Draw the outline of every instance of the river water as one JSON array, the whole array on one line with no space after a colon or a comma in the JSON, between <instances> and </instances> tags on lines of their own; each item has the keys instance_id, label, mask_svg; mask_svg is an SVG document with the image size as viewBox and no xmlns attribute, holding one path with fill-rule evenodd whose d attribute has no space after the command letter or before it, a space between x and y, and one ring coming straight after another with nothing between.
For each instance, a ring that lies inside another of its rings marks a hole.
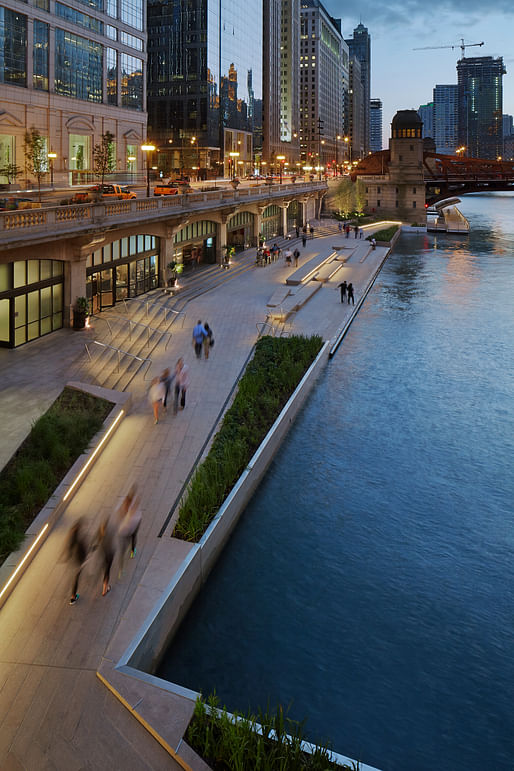
<instances>
[{"instance_id":1,"label":"river water","mask_svg":"<svg viewBox=\"0 0 514 771\"><path fill-rule=\"evenodd\" d=\"M329 739L334 749L387 771L511 771L514 767L514 563L513 398L514 196L507 194L466 196L460 207L472 224L469 236L437 234L401 236L337 355L325 370L211 576L166 655L159 675L205 694L214 690L230 710L290 704L290 716L307 722L307 733L312 740Z\"/></svg>"}]
</instances>

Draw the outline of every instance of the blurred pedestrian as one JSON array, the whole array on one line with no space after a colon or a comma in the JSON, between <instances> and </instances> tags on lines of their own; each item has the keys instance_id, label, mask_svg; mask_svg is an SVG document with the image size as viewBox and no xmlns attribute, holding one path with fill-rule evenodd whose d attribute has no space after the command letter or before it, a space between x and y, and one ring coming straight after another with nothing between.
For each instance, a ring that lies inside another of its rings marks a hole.
<instances>
[{"instance_id":1,"label":"blurred pedestrian","mask_svg":"<svg viewBox=\"0 0 514 771\"><path fill-rule=\"evenodd\" d=\"M67 556L75 565L75 572L69 604L72 605L79 599L78 589L81 572L87 559L89 548L84 532L84 518L80 517L72 527L69 533L66 548Z\"/></svg>"},{"instance_id":2,"label":"blurred pedestrian","mask_svg":"<svg viewBox=\"0 0 514 771\"><path fill-rule=\"evenodd\" d=\"M302 246L305 248L307 240L305 233L302 237Z\"/></svg>"},{"instance_id":3,"label":"blurred pedestrian","mask_svg":"<svg viewBox=\"0 0 514 771\"><path fill-rule=\"evenodd\" d=\"M201 358L203 342L207 334L201 320L199 320L193 330L192 336L193 344L195 352L197 359Z\"/></svg>"},{"instance_id":4,"label":"blurred pedestrian","mask_svg":"<svg viewBox=\"0 0 514 771\"><path fill-rule=\"evenodd\" d=\"M286 249L284 253L285 259L287 265L291 265L292 257L292 253L290 249Z\"/></svg>"},{"instance_id":5,"label":"blurred pedestrian","mask_svg":"<svg viewBox=\"0 0 514 771\"><path fill-rule=\"evenodd\" d=\"M137 489L134 484L130 489L121 506L118 512L119 520L118 532L120 544L120 567L119 574L121 578L123 572L126 555L130 547L130 557L131 559L136 555L137 535L141 522L142 518L140 507L140 499L137 495Z\"/></svg>"},{"instance_id":6,"label":"blurred pedestrian","mask_svg":"<svg viewBox=\"0 0 514 771\"><path fill-rule=\"evenodd\" d=\"M347 288L347 284L346 280L337 286L340 288L341 302L343 304L346 298Z\"/></svg>"},{"instance_id":7,"label":"blurred pedestrian","mask_svg":"<svg viewBox=\"0 0 514 771\"><path fill-rule=\"evenodd\" d=\"M298 226L295 227L296 238L299 238L299 235L300 231Z\"/></svg>"},{"instance_id":8,"label":"blurred pedestrian","mask_svg":"<svg viewBox=\"0 0 514 771\"><path fill-rule=\"evenodd\" d=\"M293 253L293 255L295 263L295 267L298 267L298 262L300 254L298 248L296 248Z\"/></svg>"},{"instance_id":9,"label":"blurred pedestrian","mask_svg":"<svg viewBox=\"0 0 514 771\"><path fill-rule=\"evenodd\" d=\"M373 236L371 239L371 242L372 250L375 250L376 248L376 240Z\"/></svg>"},{"instance_id":10,"label":"blurred pedestrian","mask_svg":"<svg viewBox=\"0 0 514 771\"><path fill-rule=\"evenodd\" d=\"M312 225L311 225L309 229L309 232L312 239L314 236L314 229Z\"/></svg>"},{"instance_id":11,"label":"blurred pedestrian","mask_svg":"<svg viewBox=\"0 0 514 771\"><path fill-rule=\"evenodd\" d=\"M189 375L189 369L188 365L184 363L183 359L179 358L176 365L175 372L175 388L174 411L175 415L177 413L179 404L179 396L180 398L180 408L184 409L185 405L187 388L189 387L190 380Z\"/></svg>"},{"instance_id":12,"label":"blurred pedestrian","mask_svg":"<svg viewBox=\"0 0 514 771\"><path fill-rule=\"evenodd\" d=\"M152 381L148 396L149 401L153 407L154 424L158 424L159 414L159 408L163 403L166 394L165 385L159 377L155 377Z\"/></svg>"},{"instance_id":13,"label":"blurred pedestrian","mask_svg":"<svg viewBox=\"0 0 514 771\"><path fill-rule=\"evenodd\" d=\"M163 411L166 412L167 410L167 401L168 397L174 377L170 372L169 368L166 368L161 375L160 380L164 385L165 393L162 401Z\"/></svg>"},{"instance_id":14,"label":"blurred pedestrian","mask_svg":"<svg viewBox=\"0 0 514 771\"><path fill-rule=\"evenodd\" d=\"M338 225L338 229L341 234L343 227L342 222L339 222Z\"/></svg>"},{"instance_id":15,"label":"blurred pedestrian","mask_svg":"<svg viewBox=\"0 0 514 771\"><path fill-rule=\"evenodd\" d=\"M214 339L212 330L207 322L203 323L207 334L203 341L204 355L205 359L209 359L209 353L210 349L214 344Z\"/></svg>"},{"instance_id":16,"label":"blurred pedestrian","mask_svg":"<svg viewBox=\"0 0 514 771\"><path fill-rule=\"evenodd\" d=\"M359 231L359 228L357 224L354 227L354 237L357 239Z\"/></svg>"},{"instance_id":17,"label":"blurred pedestrian","mask_svg":"<svg viewBox=\"0 0 514 771\"><path fill-rule=\"evenodd\" d=\"M359 238L361 239L363 236L363 230L361 227L359 230Z\"/></svg>"},{"instance_id":18,"label":"blurred pedestrian","mask_svg":"<svg viewBox=\"0 0 514 771\"><path fill-rule=\"evenodd\" d=\"M111 590L110 579L110 573L113 561L115 556L117 543L117 523L114 516L112 515L103 520L98 529L96 540L96 546L100 554L102 566L102 576L103 580L102 589L102 596L105 596Z\"/></svg>"},{"instance_id":19,"label":"blurred pedestrian","mask_svg":"<svg viewBox=\"0 0 514 771\"><path fill-rule=\"evenodd\" d=\"M353 305L354 305L354 291L353 284L350 282L347 287L348 304L350 304L350 300L351 300Z\"/></svg>"}]
</instances>

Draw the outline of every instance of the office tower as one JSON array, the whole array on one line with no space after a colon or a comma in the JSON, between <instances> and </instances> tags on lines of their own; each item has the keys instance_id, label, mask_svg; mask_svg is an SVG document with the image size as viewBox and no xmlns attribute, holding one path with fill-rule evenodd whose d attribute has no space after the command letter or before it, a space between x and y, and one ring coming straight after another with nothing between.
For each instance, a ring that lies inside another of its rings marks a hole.
<instances>
[{"instance_id":1,"label":"office tower","mask_svg":"<svg viewBox=\"0 0 514 771\"><path fill-rule=\"evenodd\" d=\"M514 133L513 116L504 114L502 117L502 133L504 137L512 135Z\"/></svg>"},{"instance_id":2,"label":"office tower","mask_svg":"<svg viewBox=\"0 0 514 771\"><path fill-rule=\"evenodd\" d=\"M458 128L459 144L466 147L466 154L470 157L495 159L503 154L503 129L502 125L503 101L502 78L506 71L502 57L494 58L490 56L463 58L457 62L458 90Z\"/></svg>"},{"instance_id":3,"label":"office tower","mask_svg":"<svg viewBox=\"0 0 514 771\"><path fill-rule=\"evenodd\" d=\"M355 56L350 56L349 67L348 120L349 154L349 160L357 160L363 157L364 153L365 114L364 105L364 87L362 81L362 77L360 61Z\"/></svg>"},{"instance_id":4,"label":"office tower","mask_svg":"<svg viewBox=\"0 0 514 771\"><path fill-rule=\"evenodd\" d=\"M433 92L433 116L434 132L433 136L436 146L436 151L439 153L453 155L459 145L458 138L458 88L457 84L450 84L446 85L435 85Z\"/></svg>"},{"instance_id":5,"label":"office tower","mask_svg":"<svg viewBox=\"0 0 514 771\"><path fill-rule=\"evenodd\" d=\"M370 146L369 148L371 152L376 152L382 150L382 103L380 99L370 99Z\"/></svg>"},{"instance_id":6,"label":"office tower","mask_svg":"<svg viewBox=\"0 0 514 771\"><path fill-rule=\"evenodd\" d=\"M422 105L418 108L418 114L423 122L423 130L422 134L423 138L427 137L434 138L434 102L429 102L429 103Z\"/></svg>"},{"instance_id":7,"label":"office tower","mask_svg":"<svg viewBox=\"0 0 514 771\"><path fill-rule=\"evenodd\" d=\"M268 163L273 163L277 155L284 155L291 169L299 159L299 64L300 48L300 0L264 0L264 11L263 102L263 158Z\"/></svg>"},{"instance_id":8,"label":"office tower","mask_svg":"<svg viewBox=\"0 0 514 771\"><path fill-rule=\"evenodd\" d=\"M300 142L302 159L307 165L328 167L336 157L339 138L343 132L343 54L345 47L341 32L341 21L331 17L319 0L302 0L301 13L300 78Z\"/></svg>"},{"instance_id":9,"label":"office tower","mask_svg":"<svg viewBox=\"0 0 514 771\"><path fill-rule=\"evenodd\" d=\"M363 149L364 153L367 153L369 149L370 127L371 61L371 39L367 28L360 23L353 31L353 38L346 39L349 49L349 55L358 59L361 67L361 75L363 87L363 108L364 112Z\"/></svg>"},{"instance_id":10,"label":"office tower","mask_svg":"<svg viewBox=\"0 0 514 771\"><path fill-rule=\"evenodd\" d=\"M190 173L199 177L214 176L217 172L231 175L249 173L253 168L253 154L261 151L262 123L263 0L257 0L243 9L228 0L201 0L194 6L185 5L181 0L148 0L148 90L149 136L159 149L158 166L165 171Z\"/></svg>"},{"instance_id":11,"label":"office tower","mask_svg":"<svg viewBox=\"0 0 514 771\"><path fill-rule=\"evenodd\" d=\"M127 0L118 4L115 0L92 0L75 8L53 0L35 0L32 4L16 3L15 9L0 6L0 81L2 85L0 96L0 168L12 164L24 169L24 133L33 127L44 137L46 150L56 154L51 163L51 172L55 182L61 184L71 181L86 181L93 164L92 153L102 134L108 131L113 134L113 160L120 171L135 171L141 161L140 146L146 135L145 88L146 31L143 0ZM8 179L0 175L0 183Z\"/></svg>"}]
</instances>

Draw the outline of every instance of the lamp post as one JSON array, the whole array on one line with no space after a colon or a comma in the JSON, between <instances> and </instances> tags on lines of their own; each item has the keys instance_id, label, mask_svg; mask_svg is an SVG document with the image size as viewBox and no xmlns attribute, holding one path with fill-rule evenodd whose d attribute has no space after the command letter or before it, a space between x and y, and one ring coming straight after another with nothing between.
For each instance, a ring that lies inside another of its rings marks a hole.
<instances>
[{"instance_id":1,"label":"lamp post","mask_svg":"<svg viewBox=\"0 0 514 771\"><path fill-rule=\"evenodd\" d=\"M283 155L277 155L276 158L279 162L279 184L282 184L282 178L283 164L285 160L285 156Z\"/></svg>"},{"instance_id":2,"label":"lamp post","mask_svg":"<svg viewBox=\"0 0 514 771\"><path fill-rule=\"evenodd\" d=\"M136 160L136 156L130 155L127 157L128 165L128 170L131 176L131 182L135 181L134 180L134 170L133 165Z\"/></svg>"},{"instance_id":3,"label":"lamp post","mask_svg":"<svg viewBox=\"0 0 514 771\"><path fill-rule=\"evenodd\" d=\"M235 180L235 163L240 154L239 152L230 152L229 154L231 162L231 178Z\"/></svg>"},{"instance_id":4,"label":"lamp post","mask_svg":"<svg viewBox=\"0 0 514 771\"><path fill-rule=\"evenodd\" d=\"M49 160L50 164L51 185L52 189L54 186L54 160L57 158L57 154L55 152L51 151L52 152L48 152L47 156Z\"/></svg>"},{"instance_id":5,"label":"lamp post","mask_svg":"<svg viewBox=\"0 0 514 771\"><path fill-rule=\"evenodd\" d=\"M146 161L146 171L147 193L147 198L151 197L150 196L150 163L148 154L152 152L156 149L154 145L150 144L145 144L141 146L141 150L145 153Z\"/></svg>"},{"instance_id":6,"label":"lamp post","mask_svg":"<svg viewBox=\"0 0 514 771\"><path fill-rule=\"evenodd\" d=\"M346 145L347 151L347 156L350 163L351 165L352 159L352 147L350 142L350 138L348 136L344 136L344 141Z\"/></svg>"},{"instance_id":7,"label":"lamp post","mask_svg":"<svg viewBox=\"0 0 514 771\"><path fill-rule=\"evenodd\" d=\"M338 144L341 139L341 138L340 134L336 136L335 147L335 153L336 159L335 157L336 165L336 172L335 176L337 177L339 175L338 166Z\"/></svg>"}]
</instances>

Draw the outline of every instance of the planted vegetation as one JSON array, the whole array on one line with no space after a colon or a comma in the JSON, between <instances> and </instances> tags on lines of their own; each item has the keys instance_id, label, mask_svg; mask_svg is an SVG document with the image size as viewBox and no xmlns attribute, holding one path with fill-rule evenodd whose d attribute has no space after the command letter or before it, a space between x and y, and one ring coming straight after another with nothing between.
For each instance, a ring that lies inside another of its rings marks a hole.
<instances>
[{"instance_id":1,"label":"planted vegetation","mask_svg":"<svg viewBox=\"0 0 514 771\"><path fill-rule=\"evenodd\" d=\"M113 406L109 401L66 387L47 412L35 422L30 434L0 473L0 565L10 552L18 548L24 536L25 531L77 458L84 452L93 436L98 432Z\"/></svg>"},{"instance_id":2,"label":"planted vegetation","mask_svg":"<svg viewBox=\"0 0 514 771\"><path fill-rule=\"evenodd\" d=\"M358 771L358 764L340 766L330 761L330 750L326 747L316 747L312 754L305 752L301 744L305 741L304 724L291 720L279 705L275 713L259 711L257 716L250 714L244 716L235 712L233 717L224 710L218 710L217 698L211 695L207 704L198 698L195 707L195 711L185 738L190 745L214 771L258 769L262 771L327 771L331 769Z\"/></svg>"},{"instance_id":3,"label":"planted vegetation","mask_svg":"<svg viewBox=\"0 0 514 771\"><path fill-rule=\"evenodd\" d=\"M367 237L367 240L371 240L373 237L377 241L386 242L390 242L394 236L400 226L394 225L387 228L378 231L374 233Z\"/></svg>"},{"instance_id":4,"label":"planted vegetation","mask_svg":"<svg viewBox=\"0 0 514 771\"><path fill-rule=\"evenodd\" d=\"M189 541L196 541L201 537L275 420L322 346L322 339L318 336L307 338L299 336L285 338L262 337L257 344L255 354L239 384L238 392L231 407L227 412L206 458L196 471L180 508L174 536Z\"/></svg>"}]
</instances>

